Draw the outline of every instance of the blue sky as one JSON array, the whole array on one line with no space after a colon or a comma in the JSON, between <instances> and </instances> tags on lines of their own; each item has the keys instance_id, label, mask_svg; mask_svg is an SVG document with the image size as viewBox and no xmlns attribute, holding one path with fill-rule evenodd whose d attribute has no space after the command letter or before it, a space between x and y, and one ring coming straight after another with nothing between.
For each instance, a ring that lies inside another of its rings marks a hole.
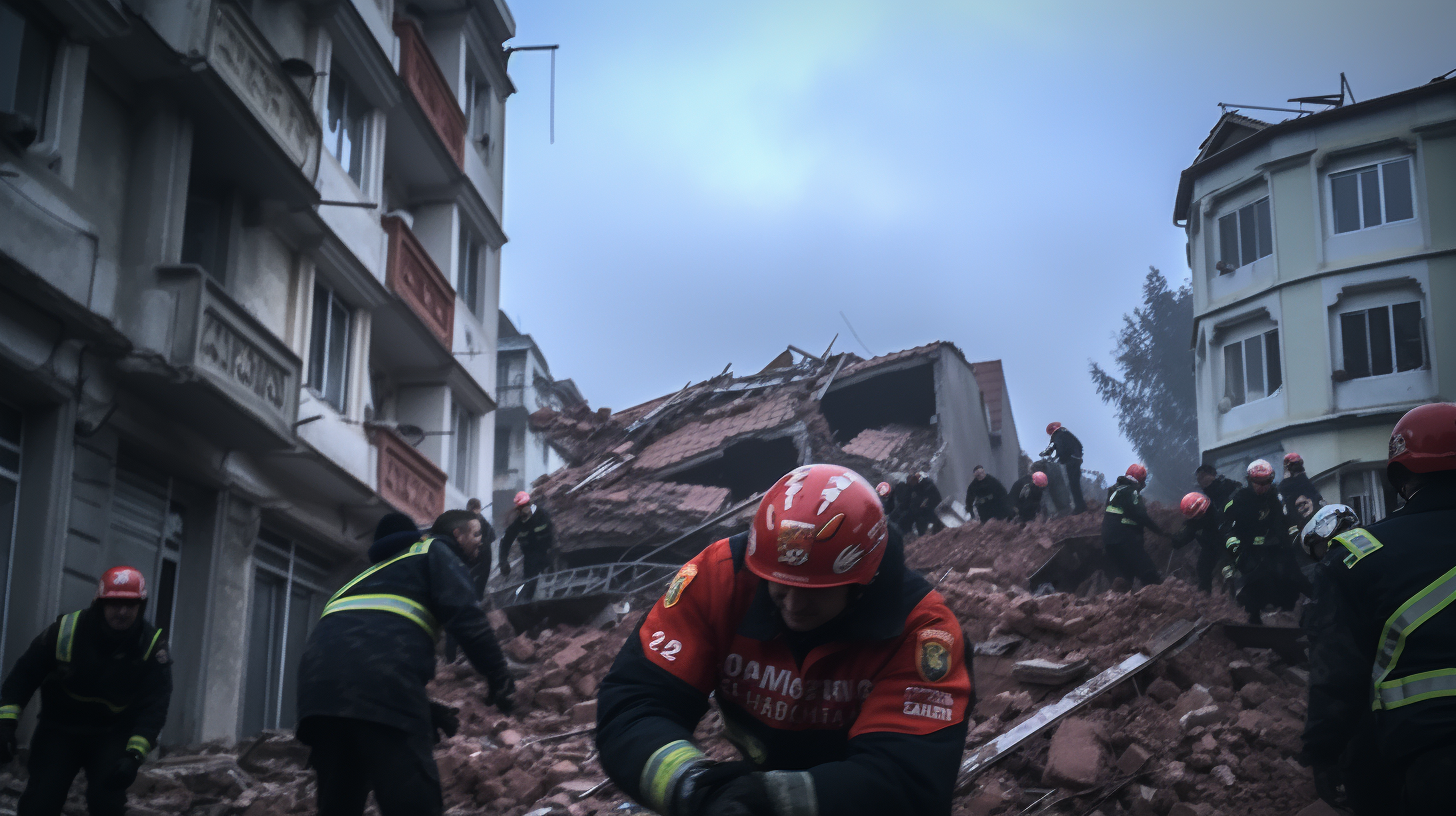
<instances>
[{"instance_id":1,"label":"blue sky","mask_svg":"<svg viewBox=\"0 0 1456 816\"><path fill-rule=\"evenodd\" d=\"M1173 3L855 1L613 2L514 0L518 45L557 43L556 144L548 144L548 56L518 52L509 64L518 93L508 101L502 308L543 347L555 376L573 378L594 406L627 407L718 373L729 362L739 374L755 371L791 343L817 352L838 332L837 348L881 354L939 339L954 341L972 360L1003 359L1023 449L1034 455L1045 443L1044 424L1058 419L1082 437L1089 467L1119 474L1135 456L1086 375L1089 359L1107 364L1122 314L1135 306L1149 264L1178 282L1187 278L1183 232L1170 224L1177 179L1219 114L1218 102L1284 106L1286 98L1336 92L1343 70L1359 100L1411 87L1456 67L1456 4L1447 0ZM852 322L868 349L850 337L840 311Z\"/></svg>"}]
</instances>

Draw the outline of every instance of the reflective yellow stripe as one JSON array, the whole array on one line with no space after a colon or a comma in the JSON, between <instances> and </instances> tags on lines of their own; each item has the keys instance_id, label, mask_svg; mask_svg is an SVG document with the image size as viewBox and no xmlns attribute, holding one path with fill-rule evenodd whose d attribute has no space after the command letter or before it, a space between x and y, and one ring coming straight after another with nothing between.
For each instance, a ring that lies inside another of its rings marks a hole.
<instances>
[{"instance_id":1,"label":"reflective yellow stripe","mask_svg":"<svg viewBox=\"0 0 1456 816\"><path fill-rule=\"evenodd\" d=\"M413 545L408 550L395 557L368 568L342 587L330 598L330 602L337 600L351 588L366 578L383 569L405 558L427 553L433 539L426 539Z\"/></svg>"},{"instance_id":2,"label":"reflective yellow stripe","mask_svg":"<svg viewBox=\"0 0 1456 816\"><path fill-rule=\"evenodd\" d=\"M1346 567L1351 568L1362 559L1383 547L1382 543L1367 531L1361 528L1356 528L1333 537L1350 552L1343 561Z\"/></svg>"},{"instance_id":3,"label":"reflective yellow stripe","mask_svg":"<svg viewBox=\"0 0 1456 816\"><path fill-rule=\"evenodd\" d=\"M70 662L72 657L75 629L82 611L75 611L62 617L59 626L56 647L56 659L60 662Z\"/></svg>"},{"instance_id":4,"label":"reflective yellow stripe","mask_svg":"<svg viewBox=\"0 0 1456 816\"><path fill-rule=\"evenodd\" d=\"M686 740L677 740L664 745L652 754L644 766L640 779L640 787L647 806L658 813L668 813L668 799L674 784L690 762L705 757L704 753Z\"/></svg>"},{"instance_id":5,"label":"reflective yellow stripe","mask_svg":"<svg viewBox=\"0 0 1456 816\"><path fill-rule=\"evenodd\" d=\"M18 719L21 712L21 707L17 705L5 705L0 707L0 720L14 720Z\"/></svg>"},{"instance_id":6,"label":"reflective yellow stripe","mask_svg":"<svg viewBox=\"0 0 1456 816\"><path fill-rule=\"evenodd\" d=\"M141 736L132 736L127 742L125 750L132 751L136 751L144 757L150 752L152 746L148 740Z\"/></svg>"},{"instance_id":7,"label":"reflective yellow stripe","mask_svg":"<svg viewBox=\"0 0 1456 816\"><path fill-rule=\"evenodd\" d=\"M154 649L162 633L162 629L158 629L155 633L151 641L142 658L143 662L147 661L152 655Z\"/></svg>"},{"instance_id":8,"label":"reflective yellow stripe","mask_svg":"<svg viewBox=\"0 0 1456 816\"><path fill-rule=\"evenodd\" d=\"M112 713L120 713L126 710L128 704L117 704L102 698L81 696L63 689L67 696L73 699L81 702L96 703L104 706L109 709Z\"/></svg>"},{"instance_id":9,"label":"reflective yellow stripe","mask_svg":"<svg viewBox=\"0 0 1456 816\"><path fill-rule=\"evenodd\" d=\"M1123 518L1121 521L1123 524L1135 526L1139 525L1139 522L1136 520L1128 518Z\"/></svg>"},{"instance_id":10,"label":"reflective yellow stripe","mask_svg":"<svg viewBox=\"0 0 1456 816\"><path fill-rule=\"evenodd\" d=\"M1453 568L1404 603L1387 620L1379 643L1372 671L1372 710L1395 707L1435 696L1456 693L1456 670L1438 670L1392 681L1386 680L1395 669L1410 634L1425 622L1456 600L1456 568Z\"/></svg>"},{"instance_id":11,"label":"reflective yellow stripe","mask_svg":"<svg viewBox=\"0 0 1456 816\"><path fill-rule=\"evenodd\" d=\"M438 627L435 619L429 610L414 600L401 596L389 594L364 594L333 600L326 604L321 617L337 612L366 610L373 611L385 611L401 615L415 622L425 629L432 639L438 634Z\"/></svg>"},{"instance_id":12,"label":"reflective yellow stripe","mask_svg":"<svg viewBox=\"0 0 1456 816\"><path fill-rule=\"evenodd\" d=\"M1124 510L1118 507L1108 504L1105 509L1107 513L1108 512L1118 514L1123 514L1126 512Z\"/></svg>"}]
</instances>

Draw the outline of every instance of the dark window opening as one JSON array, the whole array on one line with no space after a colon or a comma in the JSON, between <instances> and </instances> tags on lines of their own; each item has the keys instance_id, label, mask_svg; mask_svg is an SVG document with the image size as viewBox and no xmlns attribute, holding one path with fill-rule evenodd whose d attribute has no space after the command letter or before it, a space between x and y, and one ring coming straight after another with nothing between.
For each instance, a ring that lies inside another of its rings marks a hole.
<instances>
[{"instance_id":1,"label":"dark window opening","mask_svg":"<svg viewBox=\"0 0 1456 816\"><path fill-rule=\"evenodd\" d=\"M687 484L709 485L729 488L732 501L740 501L769 488L782 476L800 464L800 455L797 447L790 437L781 437L767 440L747 439L729 445L721 455L709 461L664 477L670 481Z\"/></svg>"},{"instance_id":2,"label":"dark window opening","mask_svg":"<svg viewBox=\"0 0 1456 816\"><path fill-rule=\"evenodd\" d=\"M35 139L43 128L57 46L56 37L29 18L21 14L7 4L0 3L0 112L18 121L6 125L12 134L24 133L22 140L27 145Z\"/></svg>"},{"instance_id":3,"label":"dark window opening","mask_svg":"<svg viewBox=\"0 0 1456 816\"><path fill-rule=\"evenodd\" d=\"M936 411L934 365L928 362L911 368L889 372L858 382L831 390L821 400L821 410L839 442L846 443L865 430L895 424L925 427L930 425Z\"/></svg>"}]
</instances>

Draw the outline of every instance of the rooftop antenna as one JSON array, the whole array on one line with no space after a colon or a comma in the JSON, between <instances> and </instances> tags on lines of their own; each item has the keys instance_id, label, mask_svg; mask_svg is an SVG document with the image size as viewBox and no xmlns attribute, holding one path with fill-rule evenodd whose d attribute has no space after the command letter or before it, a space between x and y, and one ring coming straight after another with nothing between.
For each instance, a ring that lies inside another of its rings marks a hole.
<instances>
[{"instance_id":1,"label":"rooftop antenna","mask_svg":"<svg viewBox=\"0 0 1456 816\"><path fill-rule=\"evenodd\" d=\"M555 54L559 47L559 43L549 45L521 46L509 47L504 50L508 61L510 54L519 51L550 51L550 108L549 121L550 143L554 145L554 108L555 86Z\"/></svg>"}]
</instances>

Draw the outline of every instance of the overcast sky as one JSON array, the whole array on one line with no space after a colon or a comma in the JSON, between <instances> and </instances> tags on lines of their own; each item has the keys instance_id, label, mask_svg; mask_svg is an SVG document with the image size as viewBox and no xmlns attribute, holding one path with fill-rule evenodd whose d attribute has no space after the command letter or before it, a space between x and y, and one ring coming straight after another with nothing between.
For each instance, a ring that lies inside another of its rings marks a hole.
<instances>
[{"instance_id":1,"label":"overcast sky","mask_svg":"<svg viewBox=\"0 0 1456 816\"><path fill-rule=\"evenodd\" d=\"M971 360L1003 359L1022 448L1034 455L1045 445L1044 424L1060 420L1084 440L1088 467L1119 474L1135 456L1087 376L1089 359L1107 364L1122 314L1135 307L1148 265L1158 266L1175 283L1187 280L1183 232L1170 224L1178 177L1219 115L1218 102L1283 106L1289 97L1336 93L1344 70L1358 100L1409 88L1456 67L1456 3L1451 0L1227 0L1220 3L865 0L688 1L510 0L520 45L557 43L556 144L548 144L548 56L519 52L509 62L518 93L508 101L502 308L541 345L556 378L572 377L594 407L624 408L717 374L729 362L739 375L756 371L790 343L818 352L839 332L836 348L874 356L940 339L955 342ZM847 332L842 310L866 346Z\"/></svg>"}]
</instances>

